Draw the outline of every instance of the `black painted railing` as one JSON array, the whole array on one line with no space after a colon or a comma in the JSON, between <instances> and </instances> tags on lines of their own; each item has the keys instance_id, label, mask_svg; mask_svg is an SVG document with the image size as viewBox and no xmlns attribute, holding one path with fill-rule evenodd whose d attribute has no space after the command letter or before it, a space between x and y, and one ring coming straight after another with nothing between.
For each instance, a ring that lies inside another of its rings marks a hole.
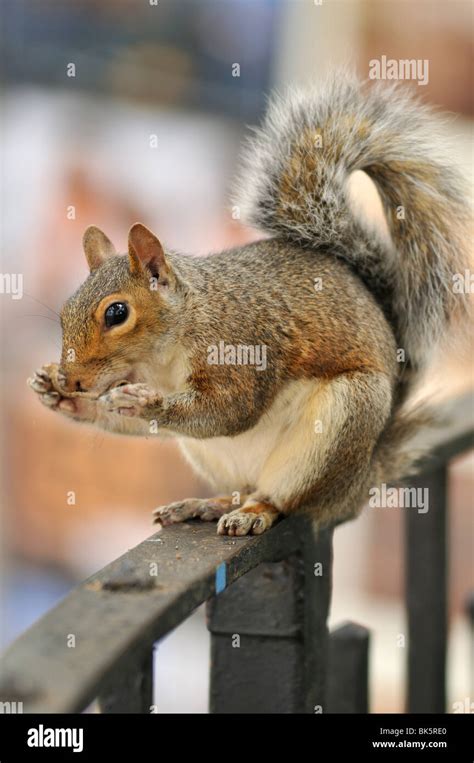
<instances>
[{"instance_id":1,"label":"black painted railing","mask_svg":"<svg viewBox=\"0 0 474 763\"><path fill-rule=\"evenodd\" d=\"M208 625L211 635L210 712L271 713L368 712L368 680L369 631L358 624L346 623L329 634L327 624L331 593L333 528L317 531L308 518L286 518L262 536L239 538L217 537L214 524L195 522L172 526L141 543L84 582L15 641L0 660L0 708L5 712L80 712L98 697L102 712L153 712L153 644L207 601ZM412 485L430 489L429 512L406 511L406 597L409 631L407 709L416 712L443 712L445 708L445 676L447 629L447 516L446 475L450 460L472 447L474 403L471 395L442 406L445 423L431 434L431 452Z\"/></svg>"}]
</instances>

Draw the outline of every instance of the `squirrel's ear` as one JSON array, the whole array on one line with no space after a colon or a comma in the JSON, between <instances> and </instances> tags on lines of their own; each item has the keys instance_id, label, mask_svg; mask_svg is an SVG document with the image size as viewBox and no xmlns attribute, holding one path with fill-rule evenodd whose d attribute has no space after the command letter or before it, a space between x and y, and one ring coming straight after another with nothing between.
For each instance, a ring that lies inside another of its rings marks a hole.
<instances>
[{"instance_id":1,"label":"squirrel's ear","mask_svg":"<svg viewBox=\"0 0 474 763\"><path fill-rule=\"evenodd\" d=\"M101 230L95 226L89 226L86 230L83 237L83 246L87 261L91 272L97 269L107 258L116 254L115 247L105 234Z\"/></svg>"},{"instance_id":2,"label":"squirrel's ear","mask_svg":"<svg viewBox=\"0 0 474 763\"><path fill-rule=\"evenodd\" d=\"M145 266L162 284L169 283L170 272L161 243L153 233L141 223L134 223L129 232L128 245L131 273L143 272Z\"/></svg>"}]
</instances>

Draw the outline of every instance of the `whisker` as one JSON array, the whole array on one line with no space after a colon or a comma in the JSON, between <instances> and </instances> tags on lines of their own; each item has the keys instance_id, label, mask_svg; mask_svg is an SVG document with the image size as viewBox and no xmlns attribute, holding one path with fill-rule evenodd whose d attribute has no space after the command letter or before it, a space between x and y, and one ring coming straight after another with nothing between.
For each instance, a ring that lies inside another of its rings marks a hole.
<instances>
[{"instance_id":1,"label":"whisker","mask_svg":"<svg viewBox=\"0 0 474 763\"><path fill-rule=\"evenodd\" d=\"M19 317L28 317L43 318L51 321L57 324L57 325L61 325L59 321L49 316L45 316L40 314L25 314Z\"/></svg>"},{"instance_id":2,"label":"whisker","mask_svg":"<svg viewBox=\"0 0 474 763\"><path fill-rule=\"evenodd\" d=\"M40 300L32 295L26 292L23 292L24 296L25 295L39 304L47 309L51 312L55 314L60 319L60 315L56 311Z\"/></svg>"}]
</instances>

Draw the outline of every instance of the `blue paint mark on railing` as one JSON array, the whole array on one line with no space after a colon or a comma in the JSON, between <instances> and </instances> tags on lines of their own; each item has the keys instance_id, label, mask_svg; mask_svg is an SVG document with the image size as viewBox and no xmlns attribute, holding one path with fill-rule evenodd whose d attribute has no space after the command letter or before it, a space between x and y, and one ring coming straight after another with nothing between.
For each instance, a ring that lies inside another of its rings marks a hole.
<instances>
[{"instance_id":1,"label":"blue paint mark on railing","mask_svg":"<svg viewBox=\"0 0 474 763\"><path fill-rule=\"evenodd\" d=\"M222 593L226 587L226 566L225 561L218 566L216 570L215 585L216 594Z\"/></svg>"}]
</instances>

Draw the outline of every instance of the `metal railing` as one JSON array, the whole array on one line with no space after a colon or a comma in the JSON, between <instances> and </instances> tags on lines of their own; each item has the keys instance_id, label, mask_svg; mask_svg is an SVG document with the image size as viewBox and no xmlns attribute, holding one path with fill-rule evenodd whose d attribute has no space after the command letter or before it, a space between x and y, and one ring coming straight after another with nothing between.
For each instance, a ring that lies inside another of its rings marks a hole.
<instances>
[{"instance_id":1,"label":"metal railing","mask_svg":"<svg viewBox=\"0 0 474 763\"><path fill-rule=\"evenodd\" d=\"M21 704L24 712L79 712L98 697L102 712L150 712L153 705L153 645L204 602L208 601L208 626L211 633L210 711L215 713L238 712L272 713L367 712L369 633L363 626L347 623L329 634L327 624L331 593L333 528L317 531L307 518L287 518L262 536L238 538L217 537L214 524L194 522L172 526L142 542L84 582L15 641L0 661L0 703L3 708ZM406 601L408 621L407 709L416 712L443 712L445 708L445 675L447 632L447 492L447 470L450 460L473 446L473 396L466 396L441 408L447 423L430 434L432 451L412 485L430 489L430 507L427 513L406 510ZM243 649L233 648L235 636L242 640Z\"/></svg>"}]
</instances>

